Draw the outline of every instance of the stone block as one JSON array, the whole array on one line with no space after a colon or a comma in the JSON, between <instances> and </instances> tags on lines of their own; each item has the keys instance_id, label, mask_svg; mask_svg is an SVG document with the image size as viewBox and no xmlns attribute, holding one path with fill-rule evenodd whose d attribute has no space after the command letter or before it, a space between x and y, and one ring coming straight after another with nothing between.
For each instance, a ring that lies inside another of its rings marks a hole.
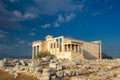
<instances>
[{"instance_id":1,"label":"stone block","mask_svg":"<svg viewBox=\"0 0 120 80\"><path fill-rule=\"evenodd\" d=\"M53 70L50 68L44 68L43 71L43 73L47 72L51 72Z\"/></svg>"},{"instance_id":2,"label":"stone block","mask_svg":"<svg viewBox=\"0 0 120 80\"><path fill-rule=\"evenodd\" d=\"M50 80L50 73L42 73L42 80Z\"/></svg>"},{"instance_id":3,"label":"stone block","mask_svg":"<svg viewBox=\"0 0 120 80\"><path fill-rule=\"evenodd\" d=\"M53 68L57 68L57 64L55 63L51 63L50 62L49 67Z\"/></svg>"},{"instance_id":4,"label":"stone block","mask_svg":"<svg viewBox=\"0 0 120 80\"><path fill-rule=\"evenodd\" d=\"M51 78L50 76L51 80L56 80L56 76L51 76Z\"/></svg>"},{"instance_id":5,"label":"stone block","mask_svg":"<svg viewBox=\"0 0 120 80\"><path fill-rule=\"evenodd\" d=\"M41 72L42 74L42 69L44 68L40 67L36 67L35 70L35 72Z\"/></svg>"},{"instance_id":6,"label":"stone block","mask_svg":"<svg viewBox=\"0 0 120 80\"><path fill-rule=\"evenodd\" d=\"M64 70L66 68L62 65L57 65L57 70Z\"/></svg>"},{"instance_id":7,"label":"stone block","mask_svg":"<svg viewBox=\"0 0 120 80\"><path fill-rule=\"evenodd\" d=\"M55 74L59 77L64 77L64 72L62 71L60 71Z\"/></svg>"}]
</instances>

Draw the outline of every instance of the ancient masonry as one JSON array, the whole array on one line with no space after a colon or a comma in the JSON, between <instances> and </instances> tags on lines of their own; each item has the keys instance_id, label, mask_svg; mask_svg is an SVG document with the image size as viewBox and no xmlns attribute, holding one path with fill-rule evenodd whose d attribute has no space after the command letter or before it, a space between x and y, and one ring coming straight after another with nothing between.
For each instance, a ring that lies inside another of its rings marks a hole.
<instances>
[{"instance_id":1,"label":"ancient masonry","mask_svg":"<svg viewBox=\"0 0 120 80\"><path fill-rule=\"evenodd\" d=\"M48 51L52 54L56 56L58 58L64 58L72 60L81 59L102 59L102 44L100 40L98 41L87 42L85 41L72 39L70 38L66 38L63 36L53 38L52 36L48 35L47 37L46 35L46 40L44 41L34 41L32 44L32 59L35 59L35 55L36 56L38 52L43 51Z\"/></svg>"}]
</instances>

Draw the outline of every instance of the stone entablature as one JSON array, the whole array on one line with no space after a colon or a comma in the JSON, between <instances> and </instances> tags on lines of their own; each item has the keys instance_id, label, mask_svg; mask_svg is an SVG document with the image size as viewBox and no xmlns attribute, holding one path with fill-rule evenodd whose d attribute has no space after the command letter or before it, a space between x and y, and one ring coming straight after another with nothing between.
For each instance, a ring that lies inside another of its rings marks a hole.
<instances>
[{"instance_id":1,"label":"stone entablature","mask_svg":"<svg viewBox=\"0 0 120 80\"><path fill-rule=\"evenodd\" d=\"M71 60L78 59L102 59L102 54L101 41L85 42L86 41L77 40L69 38L66 38L63 36L53 38L52 36L48 35L47 37L46 35L46 40L44 41L34 41L32 44L32 59L34 59L38 52L43 51L48 51L52 54L56 56L58 58L66 58Z\"/></svg>"}]
</instances>

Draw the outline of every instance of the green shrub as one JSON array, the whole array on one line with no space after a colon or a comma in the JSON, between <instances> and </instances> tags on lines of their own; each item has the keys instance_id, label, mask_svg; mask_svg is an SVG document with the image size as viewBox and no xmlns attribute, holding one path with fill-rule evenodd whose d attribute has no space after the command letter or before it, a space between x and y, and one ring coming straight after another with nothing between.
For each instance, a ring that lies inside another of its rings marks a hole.
<instances>
[{"instance_id":1,"label":"green shrub","mask_svg":"<svg viewBox=\"0 0 120 80\"><path fill-rule=\"evenodd\" d=\"M52 55L49 51L41 51L37 53L36 57L37 59L40 58L47 57L54 58L55 56L56 55Z\"/></svg>"}]
</instances>

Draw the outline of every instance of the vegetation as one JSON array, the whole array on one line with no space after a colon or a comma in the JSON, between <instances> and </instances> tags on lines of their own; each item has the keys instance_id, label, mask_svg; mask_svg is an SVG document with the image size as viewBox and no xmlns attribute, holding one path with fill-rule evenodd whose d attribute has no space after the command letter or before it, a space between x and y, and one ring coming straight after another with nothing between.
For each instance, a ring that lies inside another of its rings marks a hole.
<instances>
[{"instance_id":1,"label":"vegetation","mask_svg":"<svg viewBox=\"0 0 120 80\"><path fill-rule=\"evenodd\" d=\"M53 55L48 51L41 51L37 53L36 58L39 59L37 58L49 57L52 59L56 56L54 55Z\"/></svg>"}]
</instances>

